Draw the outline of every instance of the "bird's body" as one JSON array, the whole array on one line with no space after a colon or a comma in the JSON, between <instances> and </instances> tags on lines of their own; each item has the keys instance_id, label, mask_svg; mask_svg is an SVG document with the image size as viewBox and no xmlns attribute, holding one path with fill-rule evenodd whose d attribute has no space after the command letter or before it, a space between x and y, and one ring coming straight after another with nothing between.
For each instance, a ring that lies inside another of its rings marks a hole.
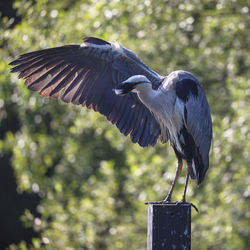
<instances>
[{"instance_id":1,"label":"bird's body","mask_svg":"<svg viewBox=\"0 0 250 250\"><path fill-rule=\"evenodd\" d=\"M212 139L212 134L211 119L207 101L201 86L196 78L191 73L180 70L172 73L164 79L162 85L160 85L158 89L153 90L150 83L139 84L133 91L137 93L140 100L152 113L159 124L161 128L162 141L165 142L169 139L179 161L186 160L188 165L188 170L192 179L195 179L199 185L204 178L209 165L209 161L208 156L210 147L210 143L207 142L203 145L201 141L203 137ZM188 117L187 109L191 106L193 111L191 116L196 118L194 121ZM207 119L204 121L194 124L200 117ZM187 85L184 87L179 85L183 84ZM200 148L203 153L201 155Z\"/></svg>"},{"instance_id":2,"label":"bird's body","mask_svg":"<svg viewBox=\"0 0 250 250\"><path fill-rule=\"evenodd\" d=\"M86 106L101 113L110 121L125 135L129 134L131 139L134 143L138 142L140 146L155 145L159 136L163 143L170 141L178 159L178 166L175 179L168 196L164 201L170 202L174 185L181 171L183 158L187 163L187 176L183 200L185 201L186 188L189 175L200 184L204 178L209 166L209 153L212 137L212 123L208 104L203 90L197 79L190 73L181 70L172 72L169 76L163 77L150 69L131 52L117 43L113 44L97 38L85 38L82 45L71 45L28 53L13 61L10 65L16 65L11 72L20 72L19 77L26 79L25 84L30 90L37 91L43 96L55 98L78 105Z\"/></svg>"}]
</instances>

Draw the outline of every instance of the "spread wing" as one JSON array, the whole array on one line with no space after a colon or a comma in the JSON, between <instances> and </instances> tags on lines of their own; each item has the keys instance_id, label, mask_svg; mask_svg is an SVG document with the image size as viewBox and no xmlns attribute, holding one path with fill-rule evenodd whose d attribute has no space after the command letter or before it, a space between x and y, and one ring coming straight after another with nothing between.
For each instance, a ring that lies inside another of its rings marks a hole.
<instances>
[{"instance_id":1,"label":"spread wing","mask_svg":"<svg viewBox=\"0 0 250 250\"><path fill-rule=\"evenodd\" d=\"M24 54L9 64L15 66L11 72L20 72L19 78L25 78L25 84L30 90L39 92L41 96L59 99L65 102L70 102L76 105L81 105L99 112L103 115L112 123L116 125L120 132L127 136L129 133L131 139L134 143L138 142L140 146L155 145L160 134L160 127L151 113L140 101L135 93L130 93L124 96L117 96L112 89L119 83L125 80L130 76L139 74L144 75L152 82L152 87L157 88L161 83L162 77L150 69L143 63L139 60L137 56L127 49L118 44L113 44L97 38L90 37L84 39L82 45L71 45L47 49Z\"/></svg>"}]
</instances>

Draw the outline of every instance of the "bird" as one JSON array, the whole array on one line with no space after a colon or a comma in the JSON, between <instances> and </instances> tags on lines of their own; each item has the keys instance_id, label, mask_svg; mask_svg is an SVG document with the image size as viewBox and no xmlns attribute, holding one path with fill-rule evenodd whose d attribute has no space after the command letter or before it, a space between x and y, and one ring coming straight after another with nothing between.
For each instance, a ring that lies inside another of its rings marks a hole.
<instances>
[{"instance_id":1,"label":"bird","mask_svg":"<svg viewBox=\"0 0 250 250\"><path fill-rule=\"evenodd\" d=\"M86 107L102 114L126 136L130 136L131 142L138 143L141 147L154 146L159 139L162 143L170 142L178 161L176 172L169 191L162 203L171 203L173 190L183 166L185 160L187 170L183 196L180 203L187 203L186 194L189 176L199 185L204 179L209 167L209 154L212 138L212 120L209 105L203 89L200 83L192 73L182 70L176 70L164 77L152 70L137 57L134 53L117 42L112 43L95 37L85 37L80 45L68 45L40 50L23 54L8 64L12 66L11 73L19 72L18 78L25 78L25 84L29 90L39 92L40 96L59 99L65 102Z\"/></svg>"}]
</instances>

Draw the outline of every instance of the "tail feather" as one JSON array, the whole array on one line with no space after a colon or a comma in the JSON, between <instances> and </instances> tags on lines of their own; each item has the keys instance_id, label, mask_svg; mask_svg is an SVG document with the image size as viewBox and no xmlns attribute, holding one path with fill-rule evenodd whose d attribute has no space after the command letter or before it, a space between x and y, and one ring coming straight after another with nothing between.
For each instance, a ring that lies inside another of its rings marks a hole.
<instances>
[{"instance_id":1,"label":"tail feather","mask_svg":"<svg viewBox=\"0 0 250 250\"><path fill-rule=\"evenodd\" d=\"M195 154L195 155L192 161L193 162L188 163L188 168L190 175L191 179L193 179L197 181L197 185L201 185L200 184L204 179L209 166L209 163L207 158L207 162L204 162L199 152L198 147L195 153Z\"/></svg>"}]
</instances>

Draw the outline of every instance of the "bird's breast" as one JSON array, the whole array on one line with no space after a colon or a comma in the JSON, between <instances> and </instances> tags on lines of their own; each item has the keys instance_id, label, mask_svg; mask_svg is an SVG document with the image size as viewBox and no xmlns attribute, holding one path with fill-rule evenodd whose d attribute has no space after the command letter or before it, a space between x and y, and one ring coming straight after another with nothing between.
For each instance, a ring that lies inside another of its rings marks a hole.
<instances>
[{"instance_id":1,"label":"bird's breast","mask_svg":"<svg viewBox=\"0 0 250 250\"><path fill-rule=\"evenodd\" d=\"M171 144L174 144L178 151L182 152L182 150L178 138L178 134L182 128L184 123L183 119L184 113L184 103L177 97L174 89L167 90L160 88L155 91L146 91L142 92L142 91L138 93L139 98L147 108L151 111L158 122L161 128L161 133L165 141L167 141L169 136L170 138Z\"/></svg>"},{"instance_id":2,"label":"bird's breast","mask_svg":"<svg viewBox=\"0 0 250 250\"><path fill-rule=\"evenodd\" d=\"M164 126L168 131L170 139L171 144L175 146L175 147L179 152L183 154L183 150L181 146L181 141L179 141L185 138L181 138L180 133L180 132L184 125L184 105L179 98L175 98L175 101L170 104L171 106L172 104L171 108L168 107L170 106L165 104L164 113L162 116L164 118L163 121Z\"/></svg>"}]
</instances>

